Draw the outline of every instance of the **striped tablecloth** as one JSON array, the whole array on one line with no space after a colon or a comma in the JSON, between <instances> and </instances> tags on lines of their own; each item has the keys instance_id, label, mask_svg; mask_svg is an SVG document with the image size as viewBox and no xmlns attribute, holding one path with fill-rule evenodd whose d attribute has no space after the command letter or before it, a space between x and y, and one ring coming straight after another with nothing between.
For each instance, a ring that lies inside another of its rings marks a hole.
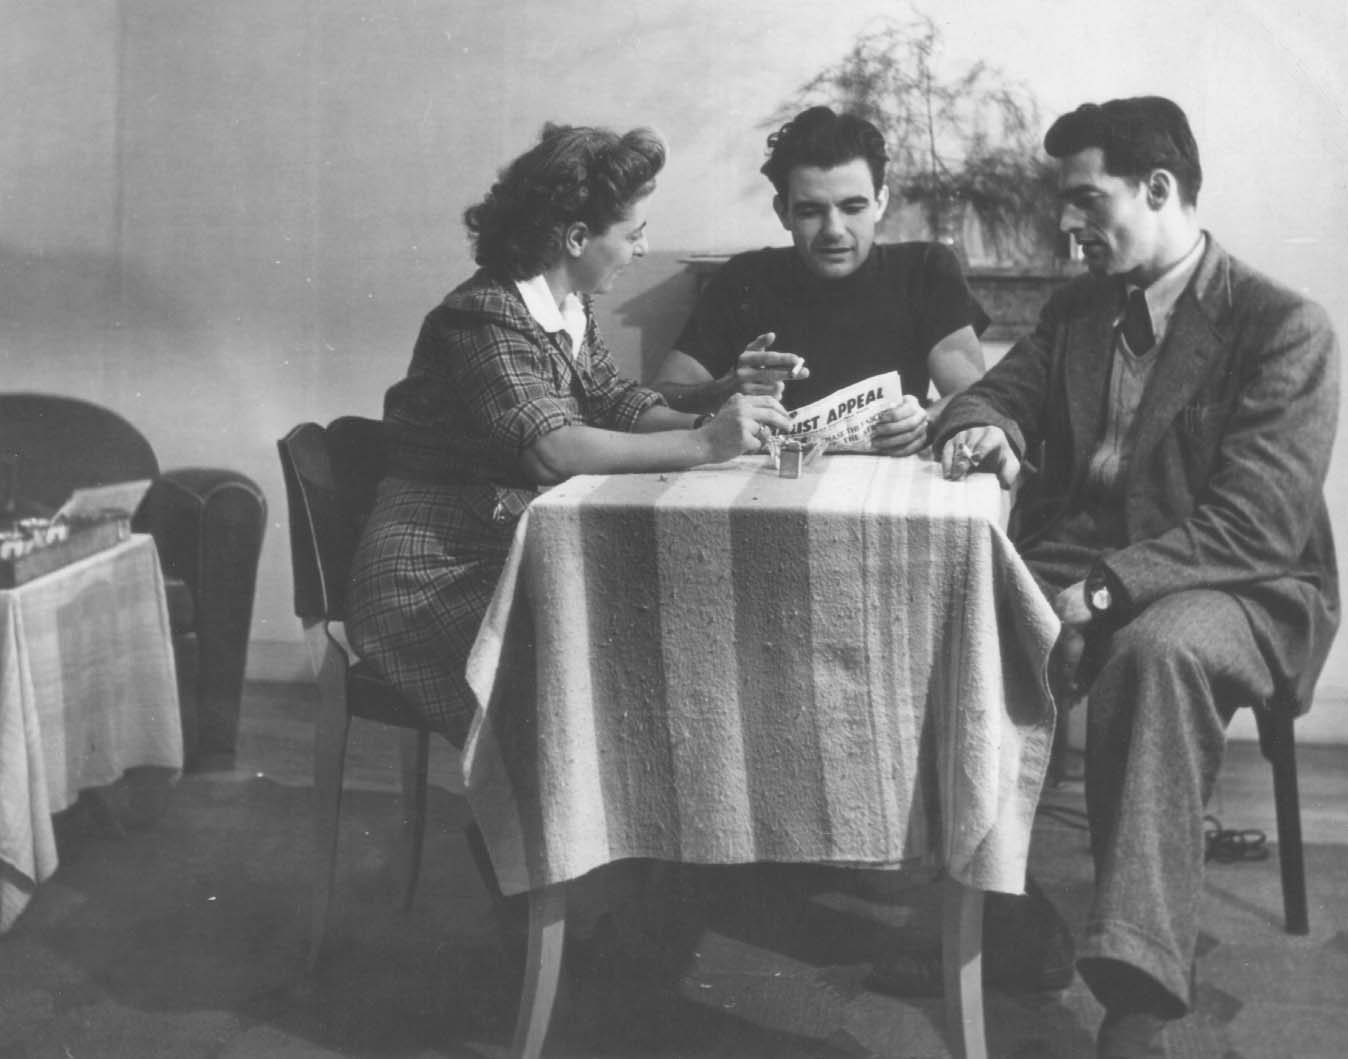
<instances>
[{"instance_id":1,"label":"striped tablecloth","mask_svg":"<svg viewBox=\"0 0 1348 1059\"><path fill-rule=\"evenodd\" d=\"M159 558L151 536L139 535L10 590L0 591L0 933L8 928L30 900L36 885L56 872L58 857L51 815L72 805L82 790L111 784L132 766L182 767L182 745L175 666Z\"/></svg>"},{"instance_id":2,"label":"striped tablecloth","mask_svg":"<svg viewBox=\"0 0 1348 1059\"><path fill-rule=\"evenodd\" d=\"M573 879L604 863L632 856L698 863L807 862L940 869L975 889L1021 892L1032 820L1049 758L1055 714L1044 674L1058 621L1003 532L1005 500L991 475L949 484L929 460L841 455L822 458L799 479L780 479L760 456L684 473L576 477L535 500L519 525L508 564L469 661L468 676L481 704L463 756L469 799L507 894Z\"/></svg>"}]
</instances>

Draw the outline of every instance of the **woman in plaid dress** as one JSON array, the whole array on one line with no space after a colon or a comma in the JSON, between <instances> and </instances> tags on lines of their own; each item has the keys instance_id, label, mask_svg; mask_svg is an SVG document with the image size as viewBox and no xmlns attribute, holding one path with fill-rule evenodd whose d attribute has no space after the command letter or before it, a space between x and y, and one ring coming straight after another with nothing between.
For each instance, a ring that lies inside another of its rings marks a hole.
<instances>
[{"instance_id":1,"label":"woman in plaid dress","mask_svg":"<svg viewBox=\"0 0 1348 1059\"><path fill-rule=\"evenodd\" d=\"M507 166L485 199L464 213L480 269L426 316L405 378L387 390L383 415L389 467L355 557L348 597L348 633L357 652L456 745L462 746L474 706L464 675L467 657L504 564L517 520L538 488L576 474L679 470L757 450L767 429L789 425L782 406L772 396L734 397L713 418L672 411L659 394L620 377L594 323L587 297L609 290L623 267L646 253L646 203L665 158L664 145L653 132L640 128L621 136L604 129L548 125L536 146Z\"/></svg>"}]
</instances>

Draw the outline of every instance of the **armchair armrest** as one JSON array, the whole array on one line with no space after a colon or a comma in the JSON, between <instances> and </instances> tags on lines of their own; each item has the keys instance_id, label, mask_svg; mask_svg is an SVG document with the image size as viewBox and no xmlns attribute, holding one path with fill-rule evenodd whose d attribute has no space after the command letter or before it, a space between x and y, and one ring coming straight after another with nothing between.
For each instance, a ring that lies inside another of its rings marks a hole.
<instances>
[{"instance_id":1,"label":"armchair armrest","mask_svg":"<svg viewBox=\"0 0 1348 1059\"><path fill-rule=\"evenodd\" d=\"M260 551L266 524L266 501L255 482L238 472L215 468L182 468L166 471L154 482L135 519L135 527L154 536L166 575L184 580L193 597L198 648L198 697L202 752L232 752L236 735Z\"/></svg>"}]
</instances>

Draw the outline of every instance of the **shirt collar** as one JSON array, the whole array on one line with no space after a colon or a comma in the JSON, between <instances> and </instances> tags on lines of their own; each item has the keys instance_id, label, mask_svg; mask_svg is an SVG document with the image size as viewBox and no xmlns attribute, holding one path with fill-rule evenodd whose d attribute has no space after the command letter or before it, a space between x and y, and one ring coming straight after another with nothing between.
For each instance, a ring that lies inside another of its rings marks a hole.
<instances>
[{"instance_id":1,"label":"shirt collar","mask_svg":"<svg viewBox=\"0 0 1348 1059\"><path fill-rule=\"evenodd\" d=\"M1158 344L1167 326L1178 300L1199 265L1207 242L1205 234L1201 232L1193 247L1178 261L1143 291ZM1133 290L1135 285L1129 284L1128 290Z\"/></svg>"},{"instance_id":2,"label":"shirt collar","mask_svg":"<svg viewBox=\"0 0 1348 1059\"><path fill-rule=\"evenodd\" d=\"M515 284L531 316L547 334L566 333L570 339L568 351L574 359L584 338L586 323L585 310L580 298L574 292L568 293L559 307L544 276L540 274L525 280L514 280Z\"/></svg>"}]
</instances>

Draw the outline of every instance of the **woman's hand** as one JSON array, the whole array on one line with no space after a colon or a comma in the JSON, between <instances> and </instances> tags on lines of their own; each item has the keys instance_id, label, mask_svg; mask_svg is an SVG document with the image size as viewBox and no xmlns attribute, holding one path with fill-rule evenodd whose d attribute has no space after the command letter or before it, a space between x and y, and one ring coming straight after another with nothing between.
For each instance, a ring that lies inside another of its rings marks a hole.
<instances>
[{"instance_id":1,"label":"woman's hand","mask_svg":"<svg viewBox=\"0 0 1348 1059\"><path fill-rule=\"evenodd\" d=\"M790 420L785 410L775 397L763 395L751 396L737 394L730 397L713 418L699 428L698 432L704 434L709 448L708 462L722 462L744 453L755 452L762 448L773 427L783 431L789 429Z\"/></svg>"},{"instance_id":2,"label":"woman's hand","mask_svg":"<svg viewBox=\"0 0 1348 1059\"><path fill-rule=\"evenodd\" d=\"M767 349L775 339L775 333L769 331L752 340L738 358L734 373L734 392L746 395L765 395L780 399L784 391L785 380L806 378L810 375L803 358L795 354Z\"/></svg>"},{"instance_id":3,"label":"woman's hand","mask_svg":"<svg viewBox=\"0 0 1348 1059\"><path fill-rule=\"evenodd\" d=\"M929 437L929 416L914 396L906 393L898 405L881 413L872 429L872 449L877 453L899 457L915 454L927 445Z\"/></svg>"}]
</instances>

